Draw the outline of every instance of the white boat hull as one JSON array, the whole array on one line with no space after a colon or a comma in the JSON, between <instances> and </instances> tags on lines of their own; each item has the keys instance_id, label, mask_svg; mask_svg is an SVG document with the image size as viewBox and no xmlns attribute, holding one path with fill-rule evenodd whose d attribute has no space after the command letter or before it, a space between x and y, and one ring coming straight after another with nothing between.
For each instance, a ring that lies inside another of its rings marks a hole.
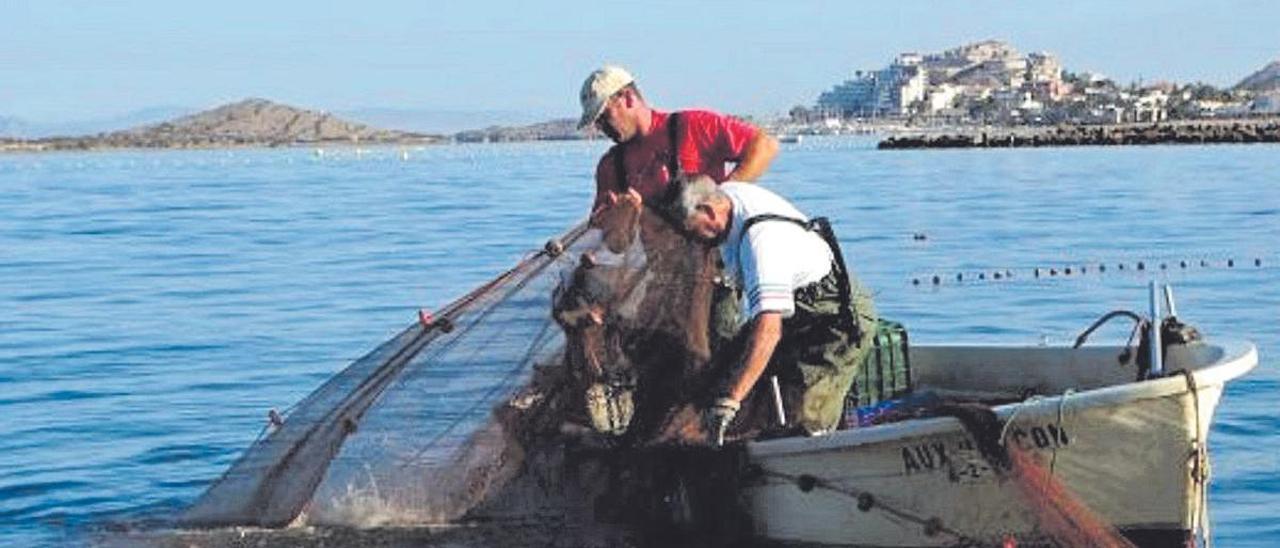
<instances>
[{"instance_id":1,"label":"white boat hull","mask_svg":"<svg viewBox=\"0 0 1280 548\"><path fill-rule=\"evenodd\" d=\"M1004 427L1004 443L1032 452L1048 472L1102 519L1140 544L1179 543L1207 525L1207 438L1209 423L1226 381L1244 374L1257 363L1256 349L1248 344L1173 348L1168 358L1168 370L1193 370L1157 380L1127 383L1137 372L1117 366L1118 348L1054 349L1050 348L914 347L911 354L919 390L1011 397L1027 390L1058 396L1038 397L994 408ZM1046 536L1038 515L1008 478L995 472L974 448L974 440L956 419L942 417L840 431L827 436L759 441L748 446L750 461L762 471L759 479L743 491L757 535L778 541L861 546L943 546L966 542L998 544L1009 538L1022 541Z\"/></svg>"}]
</instances>

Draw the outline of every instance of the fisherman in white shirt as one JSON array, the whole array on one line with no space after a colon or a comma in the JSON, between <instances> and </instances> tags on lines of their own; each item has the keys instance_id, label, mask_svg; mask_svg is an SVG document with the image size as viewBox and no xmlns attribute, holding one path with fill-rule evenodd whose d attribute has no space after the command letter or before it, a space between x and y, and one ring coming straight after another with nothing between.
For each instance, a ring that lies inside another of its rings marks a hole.
<instances>
[{"instance_id":1,"label":"fisherman in white shirt","mask_svg":"<svg viewBox=\"0 0 1280 548\"><path fill-rule=\"evenodd\" d=\"M757 185L734 183L715 184L710 178L698 177L681 181L667 208L667 216L694 238L718 246L725 266L724 272L735 279L743 294L743 329L738 339L739 352L724 384L704 411L704 420L713 445L723 445L726 434L740 429L735 418L747 398L773 398L770 389L755 389L767 372L780 380L784 415L798 431L814 436L837 428L841 417L845 399L872 335L876 317L870 299L845 268L836 240L824 218L811 220L780 196Z\"/></svg>"}]
</instances>

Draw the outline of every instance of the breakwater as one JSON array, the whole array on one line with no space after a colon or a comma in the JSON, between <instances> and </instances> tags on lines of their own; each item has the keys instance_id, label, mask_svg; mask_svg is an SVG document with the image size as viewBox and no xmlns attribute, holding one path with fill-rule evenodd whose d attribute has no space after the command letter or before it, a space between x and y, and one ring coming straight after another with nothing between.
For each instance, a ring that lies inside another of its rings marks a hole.
<instances>
[{"instance_id":1,"label":"breakwater","mask_svg":"<svg viewBox=\"0 0 1280 548\"><path fill-rule=\"evenodd\" d=\"M1063 125L1041 129L1013 128L964 132L891 136L878 143L878 149L1040 147L1045 146L1187 144L1220 143L1280 143L1280 118L1262 120L1248 120L1106 125Z\"/></svg>"}]
</instances>

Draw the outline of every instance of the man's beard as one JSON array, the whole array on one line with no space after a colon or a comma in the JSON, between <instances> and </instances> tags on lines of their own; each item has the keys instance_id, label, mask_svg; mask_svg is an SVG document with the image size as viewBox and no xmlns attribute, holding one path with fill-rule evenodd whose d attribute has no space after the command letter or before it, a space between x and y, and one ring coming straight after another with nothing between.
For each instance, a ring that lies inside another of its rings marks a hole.
<instances>
[{"instance_id":1,"label":"man's beard","mask_svg":"<svg viewBox=\"0 0 1280 548\"><path fill-rule=\"evenodd\" d=\"M612 126L612 124L606 122L601 125L600 130L613 141L616 143L622 143L621 136L617 129Z\"/></svg>"}]
</instances>

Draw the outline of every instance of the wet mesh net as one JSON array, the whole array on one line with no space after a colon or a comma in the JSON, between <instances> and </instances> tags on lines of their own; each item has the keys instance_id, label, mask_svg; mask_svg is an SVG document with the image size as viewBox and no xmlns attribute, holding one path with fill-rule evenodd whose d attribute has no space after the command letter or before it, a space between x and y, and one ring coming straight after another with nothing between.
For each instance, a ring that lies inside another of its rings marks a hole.
<instances>
[{"instance_id":1,"label":"wet mesh net","mask_svg":"<svg viewBox=\"0 0 1280 548\"><path fill-rule=\"evenodd\" d=\"M715 541L724 544L749 527L749 519L724 501L733 500L747 463L741 450L704 451L708 437L697 412L740 350L735 334L736 309L718 310L736 297L723 295L713 249L688 240L647 209L620 223L632 229L612 232L609 239L584 223L564 233L505 272L431 315L427 314L323 384L279 419L178 519L187 527L321 525L352 527L417 526L465 521L586 524L614 521L621 512L629 524L670 523L673 518L709 525ZM1048 537L1046 545L1124 546L1128 543L1047 473L1032 456L1000 450L994 413L984 409L981 422L964 421L974 438L996 447L990 451ZM757 394L745 402L732 440L750 438L774 418L772 400ZM946 529L908 510L875 505L900 520ZM831 487L851 496L861 508L865 493ZM673 517L673 508L691 514Z\"/></svg>"},{"instance_id":2,"label":"wet mesh net","mask_svg":"<svg viewBox=\"0 0 1280 548\"><path fill-rule=\"evenodd\" d=\"M686 241L658 217L645 211L632 230L609 242L584 224L573 228L504 273L442 309L422 318L344 369L297 404L264 434L179 519L186 526L250 525L276 527L298 523L361 526L438 523L480 517L559 515L582 500L555 475L564 458L558 440L581 433L607 445L638 444L656 438L670 421L671 402L685 394L683 375L638 375L641 367L664 367L683 372L689 364L705 364L712 351L707 329L686 330L690 318L706 326L710 280L697 272L710 261L712 249ZM662 385L640 386L640 377L663 378ZM634 359L638 347L649 348L643 360Z\"/></svg>"}]
</instances>

